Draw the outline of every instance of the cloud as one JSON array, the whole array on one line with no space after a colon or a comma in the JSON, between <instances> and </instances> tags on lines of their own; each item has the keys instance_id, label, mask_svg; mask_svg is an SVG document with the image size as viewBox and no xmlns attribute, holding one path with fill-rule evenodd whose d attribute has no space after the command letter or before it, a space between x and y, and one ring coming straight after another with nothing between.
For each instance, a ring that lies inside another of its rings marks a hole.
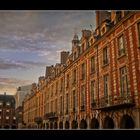
<instances>
[{"instance_id":1,"label":"cloud","mask_svg":"<svg viewBox=\"0 0 140 140\"><path fill-rule=\"evenodd\" d=\"M25 69L26 67L16 62L9 60L5 60L0 58L0 69L4 70L9 69L18 69L16 68L21 69Z\"/></svg>"},{"instance_id":2,"label":"cloud","mask_svg":"<svg viewBox=\"0 0 140 140\"><path fill-rule=\"evenodd\" d=\"M16 91L17 87L22 86L20 85L24 86L22 85L27 85L32 83L34 82L29 80L25 80L9 77L11 78L5 77L1 77L0 75L0 93L8 92L10 94L14 94Z\"/></svg>"},{"instance_id":3,"label":"cloud","mask_svg":"<svg viewBox=\"0 0 140 140\"><path fill-rule=\"evenodd\" d=\"M46 64L42 62L27 61L20 61L16 60L18 61L4 59L0 58L0 69L2 70L17 69L29 69L33 67L42 67L46 66Z\"/></svg>"}]
</instances>

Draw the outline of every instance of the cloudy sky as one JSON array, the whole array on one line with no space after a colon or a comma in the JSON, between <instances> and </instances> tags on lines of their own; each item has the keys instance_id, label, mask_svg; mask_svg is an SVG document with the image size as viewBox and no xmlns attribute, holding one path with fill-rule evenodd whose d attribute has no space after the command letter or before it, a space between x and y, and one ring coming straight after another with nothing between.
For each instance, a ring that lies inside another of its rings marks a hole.
<instances>
[{"instance_id":1,"label":"cloudy sky","mask_svg":"<svg viewBox=\"0 0 140 140\"><path fill-rule=\"evenodd\" d=\"M8 94L15 94L17 86L27 85L38 81L38 76L45 76L45 66L50 65L60 62L60 51L65 50L71 50L71 41L73 37L75 30L80 38L82 29L91 29L90 26L91 24L94 29L95 25L95 11L71 11L73 10L67 11L62 11L56 10L58 11L0 11L0 94L3 94L5 92Z\"/></svg>"}]
</instances>

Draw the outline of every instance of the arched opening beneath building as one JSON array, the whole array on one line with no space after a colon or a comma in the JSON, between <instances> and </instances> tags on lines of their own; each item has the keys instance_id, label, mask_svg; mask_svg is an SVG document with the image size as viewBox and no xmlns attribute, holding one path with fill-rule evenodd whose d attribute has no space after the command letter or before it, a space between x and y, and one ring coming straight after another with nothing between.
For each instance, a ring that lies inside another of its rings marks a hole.
<instances>
[{"instance_id":1,"label":"arched opening beneath building","mask_svg":"<svg viewBox=\"0 0 140 140\"><path fill-rule=\"evenodd\" d=\"M50 122L50 129L53 129L53 122Z\"/></svg>"},{"instance_id":2,"label":"arched opening beneath building","mask_svg":"<svg viewBox=\"0 0 140 140\"><path fill-rule=\"evenodd\" d=\"M63 129L63 123L62 120L59 124L59 129Z\"/></svg>"},{"instance_id":3,"label":"arched opening beneath building","mask_svg":"<svg viewBox=\"0 0 140 140\"><path fill-rule=\"evenodd\" d=\"M82 129L86 129L87 128L87 124L86 120L82 119L80 123L80 128Z\"/></svg>"},{"instance_id":4,"label":"arched opening beneath building","mask_svg":"<svg viewBox=\"0 0 140 140\"><path fill-rule=\"evenodd\" d=\"M57 129L58 127L57 122L55 122L54 125L54 129Z\"/></svg>"},{"instance_id":5,"label":"arched opening beneath building","mask_svg":"<svg viewBox=\"0 0 140 140\"><path fill-rule=\"evenodd\" d=\"M90 126L91 129L98 129L99 127L99 122L95 117L93 118L92 118Z\"/></svg>"},{"instance_id":6,"label":"arched opening beneath building","mask_svg":"<svg viewBox=\"0 0 140 140\"><path fill-rule=\"evenodd\" d=\"M103 128L108 129L113 129L114 127L114 122L112 118L108 116L106 116L104 120L104 123Z\"/></svg>"},{"instance_id":7,"label":"arched opening beneath building","mask_svg":"<svg viewBox=\"0 0 140 140\"><path fill-rule=\"evenodd\" d=\"M17 128L16 125L12 125L11 127L12 129L16 129Z\"/></svg>"},{"instance_id":8,"label":"arched opening beneath building","mask_svg":"<svg viewBox=\"0 0 140 140\"><path fill-rule=\"evenodd\" d=\"M49 125L50 124L46 123L46 129L49 129Z\"/></svg>"},{"instance_id":9,"label":"arched opening beneath building","mask_svg":"<svg viewBox=\"0 0 140 140\"><path fill-rule=\"evenodd\" d=\"M69 121L66 121L65 124L65 129L69 129Z\"/></svg>"},{"instance_id":10,"label":"arched opening beneath building","mask_svg":"<svg viewBox=\"0 0 140 140\"><path fill-rule=\"evenodd\" d=\"M43 129L45 129L45 123L43 123ZM33 127L34 129L34 126Z\"/></svg>"},{"instance_id":11,"label":"arched opening beneath building","mask_svg":"<svg viewBox=\"0 0 140 140\"><path fill-rule=\"evenodd\" d=\"M78 124L76 120L73 120L71 125L72 127L72 129L77 129L78 128Z\"/></svg>"},{"instance_id":12,"label":"arched opening beneath building","mask_svg":"<svg viewBox=\"0 0 140 140\"><path fill-rule=\"evenodd\" d=\"M121 119L120 124L120 128L125 129L133 129L135 125L134 126L134 121L132 117L126 114L127 115L123 115L123 117Z\"/></svg>"},{"instance_id":13,"label":"arched opening beneath building","mask_svg":"<svg viewBox=\"0 0 140 140\"><path fill-rule=\"evenodd\" d=\"M11 127L9 125L5 125L4 128L5 129L9 129Z\"/></svg>"}]
</instances>

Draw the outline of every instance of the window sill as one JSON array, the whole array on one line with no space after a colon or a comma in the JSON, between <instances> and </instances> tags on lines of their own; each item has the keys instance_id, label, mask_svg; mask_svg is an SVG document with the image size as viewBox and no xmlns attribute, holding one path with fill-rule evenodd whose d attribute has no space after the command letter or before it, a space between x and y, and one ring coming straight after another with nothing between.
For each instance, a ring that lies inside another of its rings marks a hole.
<instances>
[{"instance_id":1,"label":"window sill","mask_svg":"<svg viewBox=\"0 0 140 140\"><path fill-rule=\"evenodd\" d=\"M96 71L94 71L89 74L92 75L96 73Z\"/></svg>"},{"instance_id":2,"label":"window sill","mask_svg":"<svg viewBox=\"0 0 140 140\"><path fill-rule=\"evenodd\" d=\"M127 55L126 54L125 54L118 56L117 60L118 59L123 58L123 57Z\"/></svg>"},{"instance_id":3,"label":"window sill","mask_svg":"<svg viewBox=\"0 0 140 140\"><path fill-rule=\"evenodd\" d=\"M109 63L105 64L103 64L102 68L107 67L105 66L109 66Z\"/></svg>"}]
</instances>

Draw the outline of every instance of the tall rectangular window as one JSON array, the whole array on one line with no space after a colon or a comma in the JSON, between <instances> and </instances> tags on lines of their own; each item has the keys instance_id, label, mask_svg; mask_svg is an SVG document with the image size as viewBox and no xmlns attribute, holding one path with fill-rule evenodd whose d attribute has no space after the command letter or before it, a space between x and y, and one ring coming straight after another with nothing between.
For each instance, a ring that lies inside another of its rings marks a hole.
<instances>
[{"instance_id":1,"label":"tall rectangular window","mask_svg":"<svg viewBox=\"0 0 140 140\"><path fill-rule=\"evenodd\" d=\"M105 47L103 50L103 65L105 65L109 63L108 52L108 47Z\"/></svg>"},{"instance_id":2,"label":"tall rectangular window","mask_svg":"<svg viewBox=\"0 0 140 140\"><path fill-rule=\"evenodd\" d=\"M76 97L75 90L73 90L73 101L72 99L73 103L72 104L73 108L73 112L77 111L76 110Z\"/></svg>"},{"instance_id":3,"label":"tall rectangular window","mask_svg":"<svg viewBox=\"0 0 140 140\"><path fill-rule=\"evenodd\" d=\"M84 42L81 47L82 47L82 54L84 51L84 44L85 46Z\"/></svg>"},{"instance_id":4,"label":"tall rectangular window","mask_svg":"<svg viewBox=\"0 0 140 140\"><path fill-rule=\"evenodd\" d=\"M109 76L108 75L104 75L104 96L107 97L108 97L109 93Z\"/></svg>"},{"instance_id":5,"label":"tall rectangular window","mask_svg":"<svg viewBox=\"0 0 140 140\"><path fill-rule=\"evenodd\" d=\"M74 52L74 61L76 58L76 52Z\"/></svg>"},{"instance_id":6,"label":"tall rectangular window","mask_svg":"<svg viewBox=\"0 0 140 140\"><path fill-rule=\"evenodd\" d=\"M52 84L51 91L51 98L53 96L53 92L54 86Z\"/></svg>"},{"instance_id":7,"label":"tall rectangular window","mask_svg":"<svg viewBox=\"0 0 140 140\"><path fill-rule=\"evenodd\" d=\"M60 100L60 113L62 116L63 110L63 99L61 95Z\"/></svg>"},{"instance_id":8,"label":"tall rectangular window","mask_svg":"<svg viewBox=\"0 0 140 140\"><path fill-rule=\"evenodd\" d=\"M124 37L122 34L119 38L118 36L118 55L121 56L125 54L125 50Z\"/></svg>"},{"instance_id":9,"label":"tall rectangular window","mask_svg":"<svg viewBox=\"0 0 140 140\"><path fill-rule=\"evenodd\" d=\"M138 44L139 46L137 47L140 47L140 21L137 25L138 29Z\"/></svg>"},{"instance_id":10,"label":"tall rectangular window","mask_svg":"<svg viewBox=\"0 0 140 140\"><path fill-rule=\"evenodd\" d=\"M67 79L66 86L68 89L69 85L69 74L67 74Z\"/></svg>"},{"instance_id":11,"label":"tall rectangular window","mask_svg":"<svg viewBox=\"0 0 140 140\"><path fill-rule=\"evenodd\" d=\"M74 70L73 73L73 83L76 83L76 70Z\"/></svg>"},{"instance_id":12,"label":"tall rectangular window","mask_svg":"<svg viewBox=\"0 0 140 140\"><path fill-rule=\"evenodd\" d=\"M81 96L80 100L81 106L81 110L84 110L85 108L85 85L82 85L81 87L81 91L80 98Z\"/></svg>"},{"instance_id":13,"label":"tall rectangular window","mask_svg":"<svg viewBox=\"0 0 140 140\"><path fill-rule=\"evenodd\" d=\"M51 101L51 112L53 112L53 101Z\"/></svg>"},{"instance_id":14,"label":"tall rectangular window","mask_svg":"<svg viewBox=\"0 0 140 140\"><path fill-rule=\"evenodd\" d=\"M94 107L95 103L95 96L96 92L95 81L91 81L91 98L90 96L91 102L91 106Z\"/></svg>"},{"instance_id":15,"label":"tall rectangular window","mask_svg":"<svg viewBox=\"0 0 140 140\"><path fill-rule=\"evenodd\" d=\"M67 93L66 95L66 114L68 114L69 104L69 98Z\"/></svg>"},{"instance_id":16,"label":"tall rectangular window","mask_svg":"<svg viewBox=\"0 0 140 140\"><path fill-rule=\"evenodd\" d=\"M95 56L92 56L91 59L91 73L95 72Z\"/></svg>"},{"instance_id":17,"label":"tall rectangular window","mask_svg":"<svg viewBox=\"0 0 140 140\"><path fill-rule=\"evenodd\" d=\"M121 69L120 67L120 86L121 92L121 96L125 96L128 95L128 82L127 75L127 71L126 67L122 67Z\"/></svg>"},{"instance_id":18,"label":"tall rectangular window","mask_svg":"<svg viewBox=\"0 0 140 140\"><path fill-rule=\"evenodd\" d=\"M56 82L56 96L58 92L58 82Z\"/></svg>"},{"instance_id":19,"label":"tall rectangular window","mask_svg":"<svg viewBox=\"0 0 140 140\"><path fill-rule=\"evenodd\" d=\"M57 114L57 99L55 99L55 111Z\"/></svg>"},{"instance_id":20,"label":"tall rectangular window","mask_svg":"<svg viewBox=\"0 0 140 140\"><path fill-rule=\"evenodd\" d=\"M85 64L84 62L81 66L81 78L82 80L85 79L85 71L86 73L85 68Z\"/></svg>"},{"instance_id":21,"label":"tall rectangular window","mask_svg":"<svg viewBox=\"0 0 140 140\"><path fill-rule=\"evenodd\" d=\"M61 79L61 82L60 91L64 90L63 89L63 79Z\"/></svg>"}]
</instances>

